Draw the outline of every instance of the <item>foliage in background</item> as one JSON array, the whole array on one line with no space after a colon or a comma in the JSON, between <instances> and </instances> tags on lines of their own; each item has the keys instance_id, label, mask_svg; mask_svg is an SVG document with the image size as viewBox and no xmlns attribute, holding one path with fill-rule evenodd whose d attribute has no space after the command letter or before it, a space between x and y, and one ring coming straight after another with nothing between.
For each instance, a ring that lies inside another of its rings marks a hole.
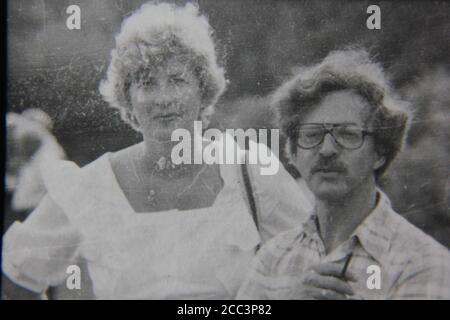
<instances>
[{"instance_id":1,"label":"foliage in background","mask_svg":"<svg viewBox=\"0 0 450 320\"><path fill-rule=\"evenodd\" d=\"M216 124L223 127L270 127L271 116L265 98L299 66L319 61L332 50L351 45L361 45L369 49L383 65L391 76L395 87L416 108L416 116L406 150L393 165L383 183L396 209L450 248L449 177L449 149L450 29L450 3L442 1L381 1L381 30L367 30L366 25L368 1L305 0L301 1L241 0L198 0L201 11L210 17L230 85L218 105ZM98 83L104 76L114 42L114 34L118 32L122 19L142 4L144 0L77 0L82 12L82 30L67 30L65 23L67 16L65 9L74 1L68 0L9 0L8 5L8 110L19 112L28 108L40 108L50 114L55 123L54 131L70 158L81 165L91 161L106 151L113 151L140 140L139 136L119 120L119 115L102 101L98 92Z\"/></svg>"}]
</instances>

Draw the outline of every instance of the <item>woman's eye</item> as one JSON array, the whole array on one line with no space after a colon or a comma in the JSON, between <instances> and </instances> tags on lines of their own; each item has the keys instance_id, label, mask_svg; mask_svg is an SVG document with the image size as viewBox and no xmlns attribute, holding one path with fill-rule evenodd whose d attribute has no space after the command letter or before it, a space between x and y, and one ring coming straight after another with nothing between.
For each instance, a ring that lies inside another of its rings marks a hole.
<instances>
[{"instance_id":1,"label":"woman's eye","mask_svg":"<svg viewBox=\"0 0 450 320\"><path fill-rule=\"evenodd\" d=\"M143 80L139 82L138 87L142 88L143 87L149 87L153 86L154 82L152 79L145 79L147 80Z\"/></svg>"}]
</instances>

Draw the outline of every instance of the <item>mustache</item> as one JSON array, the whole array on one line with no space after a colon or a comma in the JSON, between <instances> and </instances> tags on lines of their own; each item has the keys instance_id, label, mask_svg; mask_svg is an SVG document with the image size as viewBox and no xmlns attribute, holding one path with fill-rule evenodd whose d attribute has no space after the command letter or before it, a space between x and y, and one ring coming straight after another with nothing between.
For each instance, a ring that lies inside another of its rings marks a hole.
<instances>
[{"instance_id":1,"label":"mustache","mask_svg":"<svg viewBox=\"0 0 450 320\"><path fill-rule=\"evenodd\" d=\"M319 159L316 164L312 167L311 172L314 173L321 171L334 171L343 173L347 172L347 168L341 163L335 159L319 158Z\"/></svg>"},{"instance_id":2,"label":"mustache","mask_svg":"<svg viewBox=\"0 0 450 320\"><path fill-rule=\"evenodd\" d=\"M161 111L168 110L178 111L179 108L180 110L180 102L178 101L170 101L172 102L157 103L153 103L148 107L152 107L150 108Z\"/></svg>"},{"instance_id":3,"label":"mustache","mask_svg":"<svg viewBox=\"0 0 450 320\"><path fill-rule=\"evenodd\" d=\"M171 101L173 102L160 103L156 103L148 106L148 112L155 118L169 116L182 116L183 113L184 115L184 111L181 105L176 101Z\"/></svg>"}]
</instances>

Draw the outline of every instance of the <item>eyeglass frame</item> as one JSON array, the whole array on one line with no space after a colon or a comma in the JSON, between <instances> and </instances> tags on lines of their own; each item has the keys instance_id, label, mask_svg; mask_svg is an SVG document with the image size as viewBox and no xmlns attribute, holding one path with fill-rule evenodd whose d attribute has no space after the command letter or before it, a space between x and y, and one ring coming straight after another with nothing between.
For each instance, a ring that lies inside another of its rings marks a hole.
<instances>
[{"instance_id":1,"label":"eyeglass frame","mask_svg":"<svg viewBox=\"0 0 450 320\"><path fill-rule=\"evenodd\" d=\"M345 146L338 142L336 138L333 134L333 130L335 127L339 127L347 125L353 125L357 126L356 124L350 123L300 123L297 127L297 146L302 149L309 150L321 145L324 141L327 134L330 134L335 144L347 150L356 150L362 147L365 141L366 136L374 135L375 133L374 131L370 131L364 128L358 127L361 131L362 135L361 142L359 146L354 148L349 148ZM316 145L309 147L304 147L299 144L298 140L298 133L302 125L314 125L321 126L325 131L320 140Z\"/></svg>"}]
</instances>

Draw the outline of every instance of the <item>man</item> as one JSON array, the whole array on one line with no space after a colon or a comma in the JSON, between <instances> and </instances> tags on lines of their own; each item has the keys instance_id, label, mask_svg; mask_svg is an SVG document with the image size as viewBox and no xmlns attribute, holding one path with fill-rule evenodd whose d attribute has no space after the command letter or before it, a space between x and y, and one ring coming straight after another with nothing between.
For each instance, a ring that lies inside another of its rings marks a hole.
<instances>
[{"instance_id":1,"label":"man","mask_svg":"<svg viewBox=\"0 0 450 320\"><path fill-rule=\"evenodd\" d=\"M276 236L261 249L246 280L238 293L239 299L450 299L450 256L449 251L394 212L387 197L377 186L377 181L387 168L402 146L408 122L408 113L405 107L393 98L381 67L371 61L367 53L362 50L345 50L332 53L319 64L304 70L277 90L273 98L273 105L277 111L281 129L288 139L286 150L314 195L316 201L315 208L309 220L302 225Z\"/></svg>"}]
</instances>

